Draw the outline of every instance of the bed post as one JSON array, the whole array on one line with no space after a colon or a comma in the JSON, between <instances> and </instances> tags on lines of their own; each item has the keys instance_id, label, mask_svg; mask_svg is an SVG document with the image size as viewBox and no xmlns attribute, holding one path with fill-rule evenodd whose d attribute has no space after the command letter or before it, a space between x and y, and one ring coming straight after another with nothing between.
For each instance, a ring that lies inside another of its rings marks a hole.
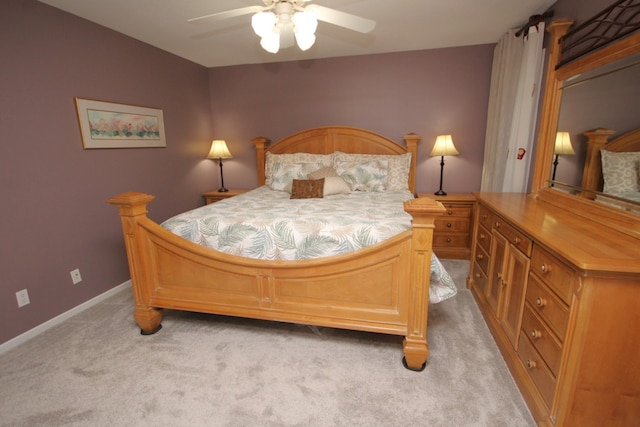
<instances>
[{"instance_id":1,"label":"bed post","mask_svg":"<svg viewBox=\"0 0 640 427\"><path fill-rule=\"evenodd\" d=\"M605 148L609 138L615 131L607 129L598 128L593 130L587 131L582 133L588 138L587 142L588 144L586 158L583 173L582 187L588 190L597 191L602 191L603 185L601 158L600 151ZM584 191L579 194L586 198L594 199L596 195L592 192Z\"/></svg>"},{"instance_id":2,"label":"bed post","mask_svg":"<svg viewBox=\"0 0 640 427\"><path fill-rule=\"evenodd\" d=\"M255 146L256 152L257 168L257 172L258 186L262 186L265 185L266 176L265 175L265 168L266 160L265 155L266 147L270 141L268 138L262 137L257 137L251 140Z\"/></svg>"},{"instance_id":3,"label":"bed post","mask_svg":"<svg viewBox=\"0 0 640 427\"><path fill-rule=\"evenodd\" d=\"M142 256L148 252L143 249L144 242L138 222L146 218L147 210L147 204L156 197L147 194L135 192L128 192L113 197L107 201L111 204L118 206L122 225L131 279L133 286L135 305L134 319L141 329L141 334L146 335L154 334L161 329L162 310L149 306L150 295L147 282L150 272L145 272L145 268L148 264Z\"/></svg>"},{"instance_id":4,"label":"bed post","mask_svg":"<svg viewBox=\"0 0 640 427\"><path fill-rule=\"evenodd\" d=\"M407 334L403 342L404 359L403 364L410 370L420 371L424 369L429 351L427 341L427 322L429 303L429 292L431 268L433 233L436 217L445 212L445 208L441 203L429 198L418 198L404 202L404 209L413 217L412 226L409 309L407 328Z\"/></svg>"},{"instance_id":5,"label":"bed post","mask_svg":"<svg viewBox=\"0 0 640 427\"><path fill-rule=\"evenodd\" d=\"M416 170L417 156L417 148L421 138L420 136L414 133L410 133L403 136L407 149L411 154L411 163L409 181L409 189L413 195L415 193Z\"/></svg>"}]
</instances>

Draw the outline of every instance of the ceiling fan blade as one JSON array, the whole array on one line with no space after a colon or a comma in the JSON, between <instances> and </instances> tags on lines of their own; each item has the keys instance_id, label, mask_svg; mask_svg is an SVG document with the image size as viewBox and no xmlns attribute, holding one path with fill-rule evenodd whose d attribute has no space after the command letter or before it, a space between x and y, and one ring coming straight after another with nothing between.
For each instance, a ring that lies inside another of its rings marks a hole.
<instances>
[{"instance_id":1,"label":"ceiling fan blade","mask_svg":"<svg viewBox=\"0 0 640 427\"><path fill-rule=\"evenodd\" d=\"M220 20L227 19L258 12L263 11L266 7L258 6L250 6L217 13L211 14L189 19L186 21L192 22L205 19L216 20Z\"/></svg>"},{"instance_id":2,"label":"ceiling fan blade","mask_svg":"<svg viewBox=\"0 0 640 427\"><path fill-rule=\"evenodd\" d=\"M316 15L317 19L326 22L339 26L363 33L367 33L373 30L376 25L375 21L364 18L315 4L313 4L305 7L305 10L312 12Z\"/></svg>"}]
</instances>

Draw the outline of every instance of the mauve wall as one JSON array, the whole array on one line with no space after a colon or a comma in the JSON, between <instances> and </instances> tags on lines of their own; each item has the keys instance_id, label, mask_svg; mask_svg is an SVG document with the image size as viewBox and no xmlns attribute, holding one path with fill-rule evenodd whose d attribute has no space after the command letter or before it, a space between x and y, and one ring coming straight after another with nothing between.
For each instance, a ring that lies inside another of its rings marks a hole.
<instances>
[{"instance_id":1,"label":"mauve wall","mask_svg":"<svg viewBox=\"0 0 640 427\"><path fill-rule=\"evenodd\" d=\"M117 33L32 0L1 0L0 5L0 179L2 190L0 217L0 344L128 280L129 276L117 209L105 202L111 195L130 190L146 192L159 196L151 205L150 216L158 220L203 203L199 193L209 188L217 170L213 162L204 160L212 136L207 69ZM164 112L168 148L111 150L82 150L74 100L75 96L161 108ZM28 288L31 304L18 309L14 292ZM79 267L84 281L72 286L69 271Z\"/></svg>"},{"instance_id":2,"label":"mauve wall","mask_svg":"<svg viewBox=\"0 0 640 427\"><path fill-rule=\"evenodd\" d=\"M422 136L418 159L417 191L434 192L439 188L440 158L429 158L437 134L451 133L461 156L445 158L444 190L448 192L471 192L480 188L489 87L494 44L453 48L297 62L224 67L210 69L213 126L216 138L226 139L234 158L225 163L225 185L229 188L251 188L256 185L255 152L250 140L256 136L265 136L274 141L305 128L328 125L348 125L372 130L401 142L404 134L413 132Z\"/></svg>"}]
</instances>

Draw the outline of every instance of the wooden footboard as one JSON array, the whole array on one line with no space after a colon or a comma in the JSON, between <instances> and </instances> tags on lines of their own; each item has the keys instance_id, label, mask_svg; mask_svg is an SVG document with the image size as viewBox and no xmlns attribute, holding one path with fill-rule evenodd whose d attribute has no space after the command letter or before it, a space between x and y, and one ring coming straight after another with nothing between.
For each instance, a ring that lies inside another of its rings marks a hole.
<instances>
[{"instance_id":1,"label":"wooden footboard","mask_svg":"<svg viewBox=\"0 0 640 427\"><path fill-rule=\"evenodd\" d=\"M385 242L353 253L313 260L293 261L264 261L230 255L200 246L171 233L147 217L147 205L155 196L130 192L111 198L108 202L119 207L135 300L135 319L143 334L155 333L161 326L162 308L174 309L393 334L404 335L404 354L408 368L418 370L423 369L428 353L426 335L434 218L445 210L440 203L424 197L405 202L405 210L413 216L413 228Z\"/></svg>"}]
</instances>

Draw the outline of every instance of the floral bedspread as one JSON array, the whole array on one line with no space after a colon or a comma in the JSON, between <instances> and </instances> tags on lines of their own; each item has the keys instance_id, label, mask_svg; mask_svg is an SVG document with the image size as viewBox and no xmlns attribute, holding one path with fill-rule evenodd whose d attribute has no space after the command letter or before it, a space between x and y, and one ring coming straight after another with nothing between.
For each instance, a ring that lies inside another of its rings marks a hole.
<instances>
[{"instance_id":1,"label":"floral bedspread","mask_svg":"<svg viewBox=\"0 0 640 427\"><path fill-rule=\"evenodd\" d=\"M300 260L337 255L373 245L409 229L411 225L411 216L403 210L403 201L413 198L409 191L354 192L311 199L290 199L289 193L263 186L249 192L180 214L162 223L163 227L188 240L225 253L256 259L279 260ZM456 294L456 286L435 255L432 260L432 303L436 292L436 302Z\"/></svg>"}]
</instances>

